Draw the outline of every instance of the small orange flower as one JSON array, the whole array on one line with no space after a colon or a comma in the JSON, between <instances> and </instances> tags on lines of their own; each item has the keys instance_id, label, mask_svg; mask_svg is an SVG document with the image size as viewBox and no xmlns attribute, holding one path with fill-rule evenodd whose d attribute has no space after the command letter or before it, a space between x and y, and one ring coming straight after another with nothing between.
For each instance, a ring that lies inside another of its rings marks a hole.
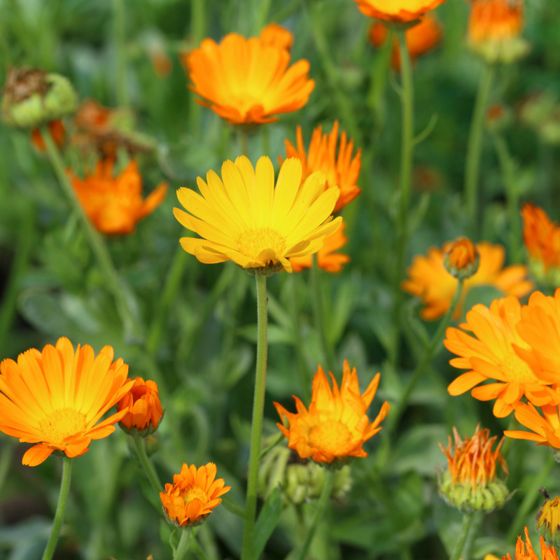
<instances>
[{"instance_id":1,"label":"small orange flower","mask_svg":"<svg viewBox=\"0 0 560 560\"><path fill-rule=\"evenodd\" d=\"M323 134L321 126L316 127L313 132L307 153L304 146L302 131L299 125L296 130L296 146L292 145L289 140L285 140L286 157L296 157L302 162L304 177L309 176L312 172L321 171L326 177L326 186L331 187L336 186L341 190L334 212L338 212L358 196L361 191L357 184L361 166L361 148L353 156L354 146L352 141L348 139L344 130L341 134L339 144L338 140L339 124L335 121L330 133Z\"/></svg>"},{"instance_id":2,"label":"small orange flower","mask_svg":"<svg viewBox=\"0 0 560 560\"><path fill-rule=\"evenodd\" d=\"M408 270L408 278L401 284L404 291L423 299L425 306L421 312L421 316L425 319L431 320L443 316L449 308L456 290L458 280L448 273L444 264L445 245L441 250L433 247L429 249L427 256L416 256ZM464 282L463 299L471 288L475 286L487 285L494 286L505 294L521 297L527 294L533 287L532 283L526 278L527 270L524 266L516 265L503 268L505 254L503 246L482 242L476 245L480 257L478 271ZM454 320L462 315L462 305L458 305Z\"/></svg>"},{"instance_id":3,"label":"small orange flower","mask_svg":"<svg viewBox=\"0 0 560 560\"><path fill-rule=\"evenodd\" d=\"M346 223L342 221L340 227L332 234L325 239L325 243L317 254L317 262L319 267L325 271L333 273L340 272L345 264L350 261L350 256L341 253L337 253L338 249L342 248L347 243L348 239L345 234ZM304 269L312 267L312 259L311 254L303 257L295 257L290 259L294 272L299 272Z\"/></svg>"},{"instance_id":4,"label":"small orange flower","mask_svg":"<svg viewBox=\"0 0 560 560\"><path fill-rule=\"evenodd\" d=\"M541 554L540 556L536 553L532 545L527 527L524 527L525 543L520 535L516 543L515 557L513 559L509 553L501 558L504 560L559 560L556 550L553 545L548 545L542 536L539 539Z\"/></svg>"},{"instance_id":5,"label":"small orange flower","mask_svg":"<svg viewBox=\"0 0 560 560\"><path fill-rule=\"evenodd\" d=\"M405 34L407 47L411 58L413 60L427 53L433 49L441 42L442 34L441 26L435 17L429 14L413 26L407 29ZM388 37L389 33L389 28L384 24L380 22L376 22L371 25L369 32L369 37L370 41L374 46L378 47L384 44ZM397 37L393 39L391 59L392 67L396 70L400 70L400 52Z\"/></svg>"},{"instance_id":6,"label":"small orange flower","mask_svg":"<svg viewBox=\"0 0 560 560\"><path fill-rule=\"evenodd\" d=\"M263 39L259 37L246 38L236 33L229 33L219 44L211 39L204 39L198 48L182 56L182 61L188 72L192 84L191 89L202 98L200 103L211 108L215 113L233 124L260 124L275 121L278 114L296 111L305 105L314 87L314 82L308 78L309 64L307 60L301 60L290 66L290 52L283 46L277 46L278 36L271 42L269 30Z\"/></svg>"},{"instance_id":7,"label":"small orange flower","mask_svg":"<svg viewBox=\"0 0 560 560\"><path fill-rule=\"evenodd\" d=\"M522 209L522 213L524 225L524 241L528 252L531 259L537 267L542 269L545 274L551 269L560 269L560 225L551 221L546 212L542 209L531 204L525 204Z\"/></svg>"},{"instance_id":8,"label":"small orange flower","mask_svg":"<svg viewBox=\"0 0 560 560\"><path fill-rule=\"evenodd\" d=\"M516 37L521 33L523 26L523 0L471 0L471 11L468 32L469 42L472 44L478 44L490 41L497 41L510 39Z\"/></svg>"},{"instance_id":9,"label":"small orange flower","mask_svg":"<svg viewBox=\"0 0 560 560\"><path fill-rule=\"evenodd\" d=\"M62 120L55 120L48 123L49 132L53 140L58 147L63 146L66 138L66 132L64 124ZM46 148L44 140L40 129L37 128L32 130L32 135L31 139L34 146L38 151L43 152Z\"/></svg>"},{"instance_id":10,"label":"small orange flower","mask_svg":"<svg viewBox=\"0 0 560 560\"><path fill-rule=\"evenodd\" d=\"M123 396L132 387L132 381L127 381L128 367L121 358L113 362L114 355L111 347L105 346L96 357L91 346L85 345L74 348L67 338L58 338L55 346L48 344L42 350L30 349L18 356L17 361L6 359L0 362L0 431L23 442L35 444L23 455L22 464L37 467L55 451L60 451L71 458L87 453L91 441L104 438L114 432L114 426L127 412L122 410L98 422Z\"/></svg>"},{"instance_id":11,"label":"small orange flower","mask_svg":"<svg viewBox=\"0 0 560 560\"><path fill-rule=\"evenodd\" d=\"M311 403L308 410L298 397L294 396L296 407L296 413L289 412L279 403L274 403L279 416L287 425L277 423L278 427L288 440L288 447L296 452L301 459L311 459L318 463L330 463L350 457L366 457L367 453L363 448L364 443L381 430L380 425L387 415L390 407L388 403L384 402L375 420L371 423L366 413L375 395L380 379L380 373L376 374L363 394L361 394L356 369L351 369L346 359L343 365L343 376L340 389L333 374L329 372L332 382L332 389L322 368L319 366L313 381Z\"/></svg>"},{"instance_id":12,"label":"small orange flower","mask_svg":"<svg viewBox=\"0 0 560 560\"><path fill-rule=\"evenodd\" d=\"M163 411L159 396L158 386L154 381L150 380L145 381L142 377L136 377L133 385L130 390L119 402L117 406L119 411L125 409L129 412L120 420L120 425L128 431L135 430L146 434L154 432L158 427L163 415Z\"/></svg>"},{"instance_id":13,"label":"small orange flower","mask_svg":"<svg viewBox=\"0 0 560 560\"><path fill-rule=\"evenodd\" d=\"M413 22L421 18L428 12L436 8L446 0L355 0L360 11L367 16L398 24Z\"/></svg>"},{"instance_id":14,"label":"small orange flower","mask_svg":"<svg viewBox=\"0 0 560 560\"><path fill-rule=\"evenodd\" d=\"M474 243L469 239L465 237L461 237L454 241L449 243L444 246L444 264L449 273L456 278L463 279L469 278L477 271L479 264L479 253Z\"/></svg>"},{"instance_id":15,"label":"small orange flower","mask_svg":"<svg viewBox=\"0 0 560 560\"><path fill-rule=\"evenodd\" d=\"M170 521L181 527L191 526L204 520L211 512L217 506L222 502L221 497L230 490L231 486L226 486L222 478L216 479L216 465L212 462L198 468L194 465L183 465L179 474L174 474L172 483L165 484L165 490L159 494L166 515Z\"/></svg>"},{"instance_id":16,"label":"small orange flower","mask_svg":"<svg viewBox=\"0 0 560 560\"><path fill-rule=\"evenodd\" d=\"M289 51L292 48L294 40L292 33L284 27L274 23L271 23L264 27L259 36L259 37L264 44L280 48L283 48Z\"/></svg>"},{"instance_id":17,"label":"small orange flower","mask_svg":"<svg viewBox=\"0 0 560 560\"><path fill-rule=\"evenodd\" d=\"M142 180L136 161L130 161L123 171L118 176L113 176L113 160L98 161L95 172L82 180L70 172L73 186L85 212L94 225L100 232L113 235L130 233L134 231L137 222L153 212L163 201L167 188L166 183L161 183L146 199L142 199Z\"/></svg>"}]
</instances>

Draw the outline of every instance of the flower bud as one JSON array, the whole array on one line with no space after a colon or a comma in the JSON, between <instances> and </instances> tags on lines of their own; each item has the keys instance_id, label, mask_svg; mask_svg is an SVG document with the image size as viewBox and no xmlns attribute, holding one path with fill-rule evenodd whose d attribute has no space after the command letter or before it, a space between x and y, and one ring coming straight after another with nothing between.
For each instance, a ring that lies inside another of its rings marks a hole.
<instances>
[{"instance_id":1,"label":"flower bud","mask_svg":"<svg viewBox=\"0 0 560 560\"><path fill-rule=\"evenodd\" d=\"M77 105L77 96L69 80L59 74L49 74L41 70L23 68L23 69L10 69L8 76L2 101L2 115L5 122L9 125L20 128L36 128L74 112Z\"/></svg>"},{"instance_id":2,"label":"flower bud","mask_svg":"<svg viewBox=\"0 0 560 560\"><path fill-rule=\"evenodd\" d=\"M163 411L159 397L157 384L151 380L144 381L142 377L137 377L131 389L119 402L117 406L118 410L128 409L128 413L119 421L121 428L128 432L137 431L143 436L147 436L155 431L158 427L163 415Z\"/></svg>"},{"instance_id":3,"label":"flower bud","mask_svg":"<svg viewBox=\"0 0 560 560\"><path fill-rule=\"evenodd\" d=\"M546 494L546 500L537 515L537 527L540 533L549 544L557 547L560 546L560 497L558 496L551 498Z\"/></svg>"},{"instance_id":4,"label":"flower bud","mask_svg":"<svg viewBox=\"0 0 560 560\"><path fill-rule=\"evenodd\" d=\"M479 253L475 245L467 237L461 237L454 241L446 244L444 248L444 264L447 271L454 277L460 280L464 280L472 276L477 272L479 264Z\"/></svg>"}]
</instances>

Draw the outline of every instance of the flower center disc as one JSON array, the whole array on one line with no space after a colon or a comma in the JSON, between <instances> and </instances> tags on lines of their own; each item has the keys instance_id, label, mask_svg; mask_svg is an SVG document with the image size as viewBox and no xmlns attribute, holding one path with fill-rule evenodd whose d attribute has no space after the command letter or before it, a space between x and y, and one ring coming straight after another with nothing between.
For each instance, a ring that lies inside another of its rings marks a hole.
<instances>
[{"instance_id":1,"label":"flower center disc","mask_svg":"<svg viewBox=\"0 0 560 560\"><path fill-rule=\"evenodd\" d=\"M351 437L351 433L345 425L337 421L323 422L311 428L309 432L309 440L311 447L327 451L336 453L347 447Z\"/></svg>"},{"instance_id":2,"label":"flower center disc","mask_svg":"<svg viewBox=\"0 0 560 560\"><path fill-rule=\"evenodd\" d=\"M207 496L205 492L201 489L197 487L195 487L185 491L187 492L183 495L183 499L186 505L196 499L200 500L202 502L207 502Z\"/></svg>"},{"instance_id":3,"label":"flower center disc","mask_svg":"<svg viewBox=\"0 0 560 560\"><path fill-rule=\"evenodd\" d=\"M86 418L82 413L70 408L65 408L53 412L39 422L39 428L43 433L47 441L55 443L62 443L68 437L79 433L85 430L86 426Z\"/></svg>"},{"instance_id":4,"label":"flower center disc","mask_svg":"<svg viewBox=\"0 0 560 560\"><path fill-rule=\"evenodd\" d=\"M279 262L279 257L286 251L286 242L285 238L275 231L269 228L260 228L258 229L248 230L242 233L237 239L238 251L242 254L257 259L264 260L266 264Z\"/></svg>"}]
</instances>

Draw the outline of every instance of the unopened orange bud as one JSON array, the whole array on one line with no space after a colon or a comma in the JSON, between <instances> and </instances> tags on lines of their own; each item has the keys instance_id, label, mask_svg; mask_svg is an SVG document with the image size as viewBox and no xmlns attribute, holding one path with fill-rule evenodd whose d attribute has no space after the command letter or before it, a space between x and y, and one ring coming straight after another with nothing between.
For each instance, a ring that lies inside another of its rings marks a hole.
<instances>
[{"instance_id":1,"label":"unopened orange bud","mask_svg":"<svg viewBox=\"0 0 560 560\"><path fill-rule=\"evenodd\" d=\"M479 263L479 254L477 248L471 240L465 237L461 237L454 241L447 244L444 249L444 263L447 270L452 276L461 280L468 278L475 274L478 269Z\"/></svg>"},{"instance_id":2,"label":"unopened orange bud","mask_svg":"<svg viewBox=\"0 0 560 560\"><path fill-rule=\"evenodd\" d=\"M126 431L130 431L134 430L142 433L142 435L147 435L155 431L158 427L163 415L163 411L159 396L157 384L151 380L145 381L142 377L138 377L134 380L134 384L128 393L122 398L118 404L118 410L128 409L129 411L120 421L120 426Z\"/></svg>"}]
</instances>

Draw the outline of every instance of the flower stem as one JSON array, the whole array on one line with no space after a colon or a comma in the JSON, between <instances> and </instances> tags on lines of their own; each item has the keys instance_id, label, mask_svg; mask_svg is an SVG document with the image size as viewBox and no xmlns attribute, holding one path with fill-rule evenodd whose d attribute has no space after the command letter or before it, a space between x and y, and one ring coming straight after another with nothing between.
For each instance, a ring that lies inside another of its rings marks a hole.
<instances>
[{"instance_id":1,"label":"flower stem","mask_svg":"<svg viewBox=\"0 0 560 560\"><path fill-rule=\"evenodd\" d=\"M398 32L399 48L401 64L401 79L402 83L401 100L402 122L400 172L400 192L397 228L397 236L396 267L394 281L394 326L390 360L395 368L398 364L401 314L402 298L401 281L404 275L406 251L408 240L408 220L411 190L412 167L414 151L414 94L411 59L406 42L405 30Z\"/></svg>"},{"instance_id":2,"label":"flower stem","mask_svg":"<svg viewBox=\"0 0 560 560\"><path fill-rule=\"evenodd\" d=\"M266 378L268 343L267 338L267 304L266 275L255 273L256 284L257 306L257 345L255 383L253 404L249 464L245 516L245 522L243 536L242 552L241 556L242 560L254 560L253 546L257 501L257 487L260 456L266 385Z\"/></svg>"},{"instance_id":3,"label":"flower stem","mask_svg":"<svg viewBox=\"0 0 560 560\"><path fill-rule=\"evenodd\" d=\"M192 532L192 528L181 528L181 536L178 544L176 548L173 553L173 560L183 560L186 556L189 551L191 542L193 538Z\"/></svg>"},{"instance_id":4,"label":"flower stem","mask_svg":"<svg viewBox=\"0 0 560 560\"><path fill-rule=\"evenodd\" d=\"M468 558L462 558L462 554L468 539L476 516L475 512L469 512L464 514L463 519L463 527L451 556L449 560L468 560Z\"/></svg>"},{"instance_id":5,"label":"flower stem","mask_svg":"<svg viewBox=\"0 0 560 560\"><path fill-rule=\"evenodd\" d=\"M148 457L145 446L145 439L138 433L136 432L130 435L134 449L143 471L158 498L162 488L162 486L158 475L153 464Z\"/></svg>"},{"instance_id":6,"label":"flower stem","mask_svg":"<svg viewBox=\"0 0 560 560\"><path fill-rule=\"evenodd\" d=\"M493 68L490 64L486 64L479 83L469 135L466 160L464 193L468 220L472 233L472 237L476 239L478 232L478 202L479 194L478 190L480 161L482 152L482 141L485 118L485 114L491 90L493 78Z\"/></svg>"},{"instance_id":7,"label":"flower stem","mask_svg":"<svg viewBox=\"0 0 560 560\"><path fill-rule=\"evenodd\" d=\"M322 351L325 362L325 366L329 371L333 371L334 365L334 360L333 351L327 336L325 315L324 310L324 301L321 280L321 272L318 263L318 259L315 253L312 258L312 265L310 270L312 297L315 325L316 330L319 334Z\"/></svg>"},{"instance_id":8,"label":"flower stem","mask_svg":"<svg viewBox=\"0 0 560 560\"><path fill-rule=\"evenodd\" d=\"M49 539L41 560L50 560L53 558L58 540L64 517L66 507L70 489L72 466L72 459L65 456L63 459L63 466L61 483L58 501L54 519Z\"/></svg>"},{"instance_id":9,"label":"flower stem","mask_svg":"<svg viewBox=\"0 0 560 560\"><path fill-rule=\"evenodd\" d=\"M139 328L138 310L132 295L117 273L107 248L102 238L92 225L84 211L65 171L63 161L59 151L47 127L43 125L41 132L50 162L65 193L74 210L80 219L91 249L96 258L101 272L105 277L108 287L112 291L119 314L123 322L125 334L128 338L136 338L140 337Z\"/></svg>"},{"instance_id":10,"label":"flower stem","mask_svg":"<svg viewBox=\"0 0 560 560\"><path fill-rule=\"evenodd\" d=\"M334 484L335 472L333 469L327 468L325 474L324 484L318 501L314 519L307 532L306 538L299 554L297 557L298 560L306 560L308 552L318 527L323 518L331 496Z\"/></svg>"},{"instance_id":11,"label":"flower stem","mask_svg":"<svg viewBox=\"0 0 560 560\"><path fill-rule=\"evenodd\" d=\"M129 99L128 98L126 62L126 28L125 30L126 17L125 6L123 0L113 0L114 16L113 28L114 30L114 41L116 56L116 65L115 72L117 105L124 108L128 106Z\"/></svg>"}]
</instances>

